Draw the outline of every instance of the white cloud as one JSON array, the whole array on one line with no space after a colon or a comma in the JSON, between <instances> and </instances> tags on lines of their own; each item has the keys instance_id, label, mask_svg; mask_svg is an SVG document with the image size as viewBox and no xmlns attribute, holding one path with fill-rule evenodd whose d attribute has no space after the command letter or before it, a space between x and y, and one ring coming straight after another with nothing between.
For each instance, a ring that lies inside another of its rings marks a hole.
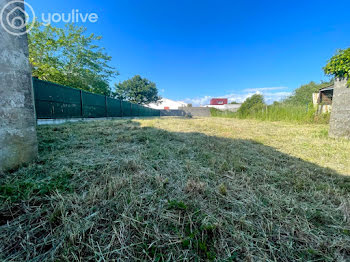
<instances>
[{"instance_id":1,"label":"white cloud","mask_svg":"<svg viewBox=\"0 0 350 262\"><path fill-rule=\"evenodd\" d=\"M209 104L210 100L213 97L209 96L203 96L205 97L190 98L186 98L184 101L187 103L189 103L195 106L200 105L202 105Z\"/></svg>"},{"instance_id":2,"label":"white cloud","mask_svg":"<svg viewBox=\"0 0 350 262\"><path fill-rule=\"evenodd\" d=\"M229 103L230 102L235 101L239 103L243 103L246 99L254 95L255 94L261 94L264 96L266 104L271 104L275 101L279 101L287 97L293 93L285 91L276 92L272 92L274 91L287 89L287 87L266 87L264 88L260 88L244 89L242 92L238 93L233 93L219 96L215 96L215 97L228 98ZM210 99L214 97L206 95L207 96L192 98L188 98L184 100L186 103L190 103L196 106L202 105L206 105L210 103Z\"/></svg>"},{"instance_id":3,"label":"white cloud","mask_svg":"<svg viewBox=\"0 0 350 262\"><path fill-rule=\"evenodd\" d=\"M265 100L265 101L267 104L271 104L275 101L280 101L289 96L292 95L292 92L277 92L275 93L263 93Z\"/></svg>"},{"instance_id":4,"label":"white cloud","mask_svg":"<svg viewBox=\"0 0 350 262\"><path fill-rule=\"evenodd\" d=\"M284 90L288 88L286 87L265 87L261 88L254 88L244 89L243 92L249 92L264 91L280 90Z\"/></svg>"}]
</instances>

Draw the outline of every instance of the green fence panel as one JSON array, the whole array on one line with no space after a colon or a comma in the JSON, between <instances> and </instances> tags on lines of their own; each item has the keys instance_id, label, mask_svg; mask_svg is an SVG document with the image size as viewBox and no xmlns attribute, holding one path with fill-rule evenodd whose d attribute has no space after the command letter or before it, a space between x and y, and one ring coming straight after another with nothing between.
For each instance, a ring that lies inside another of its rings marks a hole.
<instances>
[{"instance_id":1,"label":"green fence panel","mask_svg":"<svg viewBox=\"0 0 350 262\"><path fill-rule=\"evenodd\" d=\"M106 102L106 97L101 95L94 94L83 91L82 93L83 109L83 116L89 118L107 117Z\"/></svg>"},{"instance_id":2,"label":"green fence panel","mask_svg":"<svg viewBox=\"0 0 350 262\"><path fill-rule=\"evenodd\" d=\"M39 80L33 77L33 84L35 99L35 105L37 117L38 119L51 118L76 118L80 117L89 118L109 117L156 116L160 116L160 111L158 110L148 108L137 104L133 104L127 101L123 101L77 89L64 86L55 83Z\"/></svg>"},{"instance_id":3,"label":"green fence panel","mask_svg":"<svg viewBox=\"0 0 350 262\"><path fill-rule=\"evenodd\" d=\"M132 116L131 107L131 103L130 103L126 101L122 101L122 109L123 115L124 117L128 117Z\"/></svg>"},{"instance_id":4,"label":"green fence panel","mask_svg":"<svg viewBox=\"0 0 350 262\"><path fill-rule=\"evenodd\" d=\"M80 91L79 90L48 82L38 80L34 78L33 81L35 101L35 106L38 119L39 118L63 118L67 116L72 117L81 117Z\"/></svg>"},{"instance_id":5,"label":"green fence panel","mask_svg":"<svg viewBox=\"0 0 350 262\"><path fill-rule=\"evenodd\" d=\"M147 111L146 107L140 106L139 111L140 109L139 114L141 116L146 116L147 115Z\"/></svg>"},{"instance_id":6,"label":"green fence panel","mask_svg":"<svg viewBox=\"0 0 350 262\"><path fill-rule=\"evenodd\" d=\"M135 104L132 104L131 109L132 107L132 116L134 117L139 116L139 105Z\"/></svg>"},{"instance_id":7,"label":"green fence panel","mask_svg":"<svg viewBox=\"0 0 350 262\"><path fill-rule=\"evenodd\" d=\"M139 109L139 115L142 116L146 116L146 107L140 106Z\"/></svg>"},{"instance_id":8,"label":"green fence panel","mask_svg":"<svg viewBox=\"0 0 350 262\"><path fill-rule=\"evenodd\" d=\"M145 116L146 115L146 111L145 107L141 106L139 106L139 116Z\"/></svg>"},{"instance_id":9,"label":"green fence panel","mask_svg":"<svg viewBox=\"0 0 350 262\"><path fill-rule=\"evenodd\" d=\"M152 116L160 116L161 112L160 110L153 110L152 112Z\"/></svg>"},{"instance_id":10,"label":"green fence panel","mask_svg":"<svg viewBox=\"0 0 350 262\"><path fill-rule=\"evenodd\" d=\"M111 98L107 97L107 116L110 117L122 117L122 104L121 100Z\"/></svg>"}]
</instances>

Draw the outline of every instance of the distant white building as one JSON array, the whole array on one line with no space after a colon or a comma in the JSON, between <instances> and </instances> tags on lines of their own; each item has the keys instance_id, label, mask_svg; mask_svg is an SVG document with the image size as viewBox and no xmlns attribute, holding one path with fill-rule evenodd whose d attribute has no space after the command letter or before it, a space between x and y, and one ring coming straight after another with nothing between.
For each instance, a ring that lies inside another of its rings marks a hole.
<instances>
[{"instance_id":1,"label":"distant white building","mask_svg":"<svg viewBox=\"0 0 350 262\"><path fill-rule=\"evenodd\" d=\"M181 107L187 107L188 105L187 103L180 101L176 101L165 98L162 98L161 100L156 103L152 103L147 106L154 109L164 109L168 110L173 109L178 109Z\"/></svg>"}]
</instances>

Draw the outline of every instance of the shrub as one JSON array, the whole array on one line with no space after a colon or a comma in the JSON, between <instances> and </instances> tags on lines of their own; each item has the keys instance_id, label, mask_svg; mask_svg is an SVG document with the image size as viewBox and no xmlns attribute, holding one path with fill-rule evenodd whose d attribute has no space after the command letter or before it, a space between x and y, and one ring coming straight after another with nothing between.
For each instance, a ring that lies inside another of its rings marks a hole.
<instances>
[{"instance_id":1,"label":"shrub","mask_svg":"<svg viewBox=\"0 0 350 262\"><path fill-rule=\"evenodd\" d=\"M318 83L311 81L310 83L303 85L295 90L292 95L286 98L281 104L283 104L293 106L301 106L306 107L308 104L313 102L312 99L312 94L318 92L320 88L324 88L331 85L333 81L328 82L324 82Z\"/></svg>"},{"instance_id":2,"label":"shrub","mask_svg":"<svg viewBox=\"0 0 350 262\"><path fill-rule=\"evenodd\" d=\"M216 110L211 110L213 117L238 118L247 119L256 119L266 121L283 121L299 123L309 123L324 124L329 123L330 114L317 114L316 109L310 104L306 106L300 106L288 105L279 103L275 103L275 104L267 106L268 105L262 106L263 105L253 107L248 113L242 114L225 111Z\"/></svg>"},{"instance_id":3,"label":"shrub","mask_svg":"<svg viewBox=\"0 0 350 262\"><path fill-rule=\"evenodd\" d=\"M226 110L224 111L214 108L210 108L211 116L214 117L220 117L231 118L236 117L236 113L231 111Z\"/></svg>"},{"instance_id":4,"label":"shrub","mask_svg":"<svg viewBox=\"0 0 350 262\"><path fill-rule=\"evenodd\" d=\"M281 104L283 105L274 105L268 106L261 111L259 111L252 115L250 117L262 120L275 121L283 121L303 123L320 123L320 122L324 123L327 118L318 117L317 113L311 104L304 106L297 106L287 105Z\"/></svg>"},{"instance_id":5,"label":"shrub","mask_svg":"<svg viewBox=\"0 0 350 262\"><path fill-rule=\"evenodd\" d=\"M264 107L265 105L263 96L260 94L256 94L251 97L246 99L244 103L242 105L238 110L237 112L239 117L240 117L244 118L253 113L256 112Z\"/></svg>"},{"instance_id":6,"label":"shrub","mask_svg":"<svg viewBox=\"0 0 350 262\"><path fill-rule=\"evenodd\" d=\"M325 74L339 78L349 78L350 74L350 48L348 48L344 50L339 49L333 57L328 61L327 65L323 68L325 73Z\"/></svg>"}]
</instances>

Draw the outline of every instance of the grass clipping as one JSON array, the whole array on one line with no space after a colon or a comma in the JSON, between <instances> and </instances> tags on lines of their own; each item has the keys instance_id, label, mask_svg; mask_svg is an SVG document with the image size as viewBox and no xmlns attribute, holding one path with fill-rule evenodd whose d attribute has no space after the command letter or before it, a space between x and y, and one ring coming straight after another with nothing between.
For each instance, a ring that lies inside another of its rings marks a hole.
<instances>
[{"instance_id":1,"label":"grass clipping","mask_svg":"<svg viewBox=\"0 0 350 262\"><path fill-rule=\"evenodd\" d=\"M36 163L1 177L0 234L0 260L5 261L184 261L348 261L350 257L350 179L331 170L289 155L251 139L238 138L241 132L230 131L236 138L224 137L225 130L204 125L202 120L190 119L139 120L101 121L38 127L40 157ZM215 130L216 136L204 134ZM246 125L240 119L237 124Z\"/></svg>"}]
</instances>

